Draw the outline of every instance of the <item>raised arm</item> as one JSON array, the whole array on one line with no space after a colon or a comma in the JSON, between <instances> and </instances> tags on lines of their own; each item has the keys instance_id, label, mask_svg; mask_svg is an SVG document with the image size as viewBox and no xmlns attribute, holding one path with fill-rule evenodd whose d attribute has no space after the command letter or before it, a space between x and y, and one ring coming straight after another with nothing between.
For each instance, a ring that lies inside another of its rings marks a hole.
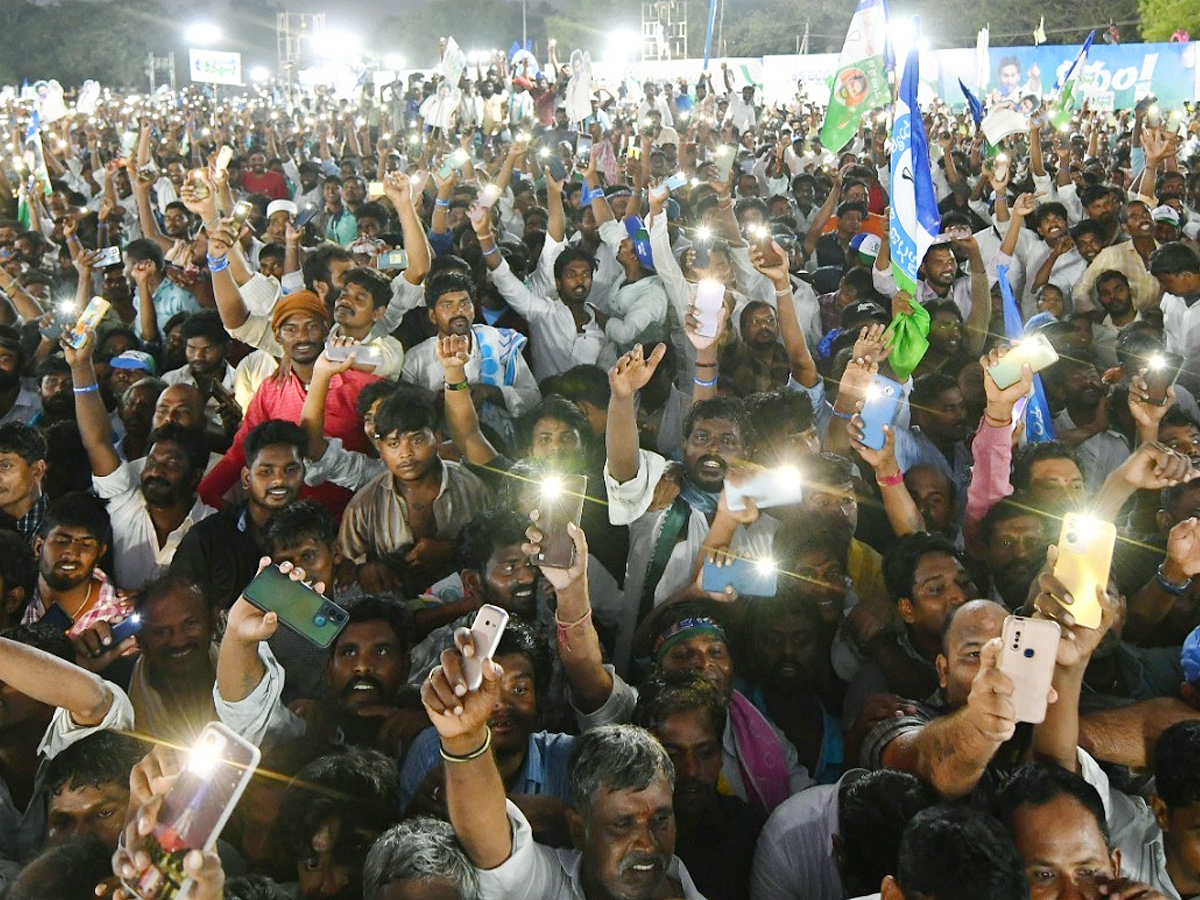
<instances>
[{"instance_id":1,"label":"raised arm","mask_svg":"<svg viewBox=\"0 0 1200 900\"><path fill-rule=\"evenodd\" d=\"M972 305L965 322L966 349L973 353L981 352L987 340L992 310L991 296L986 269L978 243L973 235L965 239L952 242L966 251L971 270L970 278Z\"/></svg>"},{"instance_id":2,"label":"raised arm","mask_svg":"<svg viewBox=\"0 0 1200 900\"><path fill-rule=\"evenodd\" d=\"M815 251L816 245L824 231L826 225L834 215L840 199L841 189L841 176L839 171L835 170L832 175L833 184L825 200L813 218L811 226L805 236L803 244L804 260L809 259Z\"/></svg>"},{"instance_id":3,"label":"raised arm","mask_svg":"<svg viewBox=\"0 0 1200 900\"><path fill-rule=\"evenodd\" d=\"M609 380L611 390L605 439L607 458L606 467L609 475L619 484L625 483L637 476L640 464L638 427L636 417L635 396L650 380L666 352L665 344L658 344L649 357L645 357L641 343L636 345L629 352L623 355L609 371Z\"/></svg>"},{"instance_id":4,"label":"raised arm","mask_svg":"<svg viewBox=\"0 0 1200 900\"><path fill-rule=\"evenodd\" d=\"M480 466L490 465L499 454L484 435L480 427L477 413L469 390L456 387L467 382L465 366L469 358L469 338L465 335L449 335L438 339L436 350L444 372L444 410L451 439L468 463Z\"/></svg>"},{"instance_id":5,"label":"raised arm","mask_svg":"<svg viewBox=\"0 0 1200 900\"><path fill-rule=\"evenodd\" d=\"M862 459L872 467L888 520L897 537L903 536L926 530L925 522L913 498L905 485L903 473L896 459L895 450L896 435L894 425L883 425L885 437L884 447L878 451L863 444L862 418L856 414L849 429L852 445Z\"/></svg>"},{"instance_id":6,"label":"raised arm","mask_svg":"<svg viewBox=\"0 0 1200 900\"><path fill-rule=\"evenodd\" d=\"M423 226L418 216L413 200L412 182L406 174L398 172L389 174L384 180L385 192L395 207L401 228L404 245L408 258L408 265L402 276L411 284L420 284L428 274L431 266L432 252Z\"/></svg>"},{"instance_id":7,"label":"raised arm","mask_svg":"<svg viewBox=\"0 0 1200 900\"><path fill-rule=\"evenodd\" d=\"M81 347L75 350L65 339L62 344L66 359L71 368L77 425L94 475L100 477L110 475L119 468L121 461L112 442L112 429L111 420L100 395L92 360L96 339L95 332L89 331Z\"/></svg>"},{"instance_id":8,"label":"raised arm","mask_svg":"<svg viewBox=\"0 0 1200 900\"><path fill-rule=\"evenodd\" d=\"M97 675L43 651L6 638L0 638L0 681L15 691L43 704L64 709L69 713L74 724L85 727L97 726L103 722L115 698L110 685Z\"/></svg>"}]
</instances>

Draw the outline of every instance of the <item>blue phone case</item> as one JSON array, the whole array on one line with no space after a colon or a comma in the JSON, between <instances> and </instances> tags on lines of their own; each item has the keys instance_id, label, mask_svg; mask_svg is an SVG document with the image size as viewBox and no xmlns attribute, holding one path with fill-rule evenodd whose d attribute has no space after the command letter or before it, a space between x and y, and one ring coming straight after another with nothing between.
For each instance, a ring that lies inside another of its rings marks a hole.
<instances>
[{"instance_id":1,"label":"blue phone case","mask_svg":"<svg viewBox=\"0 0 1200 900\"><path fill-rule=\"evenodd\" d=\"M885 437L883 426L892 424L899 409L903 396L902 385L876 374L871 387L872 394L865 403L861 413L863 424L863 444L872 449L879 450L884 447Z\"/></svg>"},{"instance_id":2,"label":"blue phone case","mask_svg":"<svg viewBox=\"0 0 1200 900\"><path fill-rule=\"evenodd\" d=\"M124 641L140 632L142 626L140 615L135 613L118 623L111 626L111 631L113 646L118 645Z\"/></svg>"},{"instance_id":3,"label":"blue phone case","mask_svg":"<svg viewBox=\"0 0 1200 900\"><path fill-rule=\"evenodd\" d=\"M731 585L741 596L766 597L776 596L778 583L778 570L772 567L769 571L764 571L757 561L745 558L737 558L720 567L707 561L703 567L702 588L705 592L722 593Z\"/></svg>"}]
</instances>

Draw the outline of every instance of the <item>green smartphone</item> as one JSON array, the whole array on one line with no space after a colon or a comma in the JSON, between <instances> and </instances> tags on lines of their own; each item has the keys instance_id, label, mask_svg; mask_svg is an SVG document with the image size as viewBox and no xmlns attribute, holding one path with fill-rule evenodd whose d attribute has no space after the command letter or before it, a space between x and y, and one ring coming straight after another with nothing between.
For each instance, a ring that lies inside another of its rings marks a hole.
<instances>
[{"instance_id":1,"label":"green smartphone","mask_svg":"<svg viewBox=\"0 0 1200 900\"><path fill-rule=\"evenodd\" d=\"M276 566L271 564L253 579L243 592L247 600L264 612L275 612L282 623L318 647L326 650L349 621L346 611L302 582L293 580Z\"/></svg>"}]
</instances>

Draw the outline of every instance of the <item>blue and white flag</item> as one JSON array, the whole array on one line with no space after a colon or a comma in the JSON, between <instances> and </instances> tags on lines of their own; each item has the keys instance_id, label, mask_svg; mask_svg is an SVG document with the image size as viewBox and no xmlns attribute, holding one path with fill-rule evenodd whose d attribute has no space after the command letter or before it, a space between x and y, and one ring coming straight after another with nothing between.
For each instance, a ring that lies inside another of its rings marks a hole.
<instances>
[{"instance_id":1,"label":"blue and white flag","mask_svg":"<svg viewBox=\"0 0 1200 900\"><path fill-rule=\"evenodd\" d=\"M1033 390L1024 409L1026 439L1031 442L1043 442L1055 439L1055 433L1049 408L1040 374L1035 373L1033 377ZM998 265L996 269L1002 296L1003 315L1006 337L1011 341L1020 341L1025 335L1025 328L1008 277L1008 266ZM1020 414L1014 409L1014 415Z\"/></svg>"},{"instance_id":2,"label":"blue and white flag","mask_svg":"<svg viewBox=\"0 0 1200 900\"><path fill-rule=\"evenodd\" d=\"M1077 105L1080 81L1083 75L1088 53L1096 32L1092 31L1088 35L1075 58L1061 78L1057 80L1052 93L1053 99L1049 120L1054 128L1061 130L1069 125L1073 111Z\"/></svg>"},{"instance_id":3,"label":"blue and white flag","mask_svg":"<svg viewBox=\"0 0 1200 900\"><path fill-rule=\"evenodd\" d=\"M896 102L892 136L890 191L891 204L889 245L892 271L898 288L916 297L917 273L926 253L940 230L940 216L931 176L927 138L917 100L919 80L918 63L919 51L914 47L908 54Z\"/></svg>"}]
</instances>

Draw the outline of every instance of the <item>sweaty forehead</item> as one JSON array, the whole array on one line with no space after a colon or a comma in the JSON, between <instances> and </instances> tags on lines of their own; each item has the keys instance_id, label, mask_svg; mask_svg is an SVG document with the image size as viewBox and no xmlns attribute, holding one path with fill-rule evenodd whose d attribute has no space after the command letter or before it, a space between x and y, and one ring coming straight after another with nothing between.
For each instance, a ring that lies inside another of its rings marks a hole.
<instances>
[{"instance_id":1,"label":"sweaty forehead","mask_svg":"<svg viewBox=\"0 0 1200 900\"><path fill-rule=\"evenodd\" d=\"M967 603L953 612L949 628L946 634L945 646L951 649L984 643L993 638L1000 636L1004 618L1008 614L1004 607L991 601L980 600Z\"/></svg>"}]
</instances>

